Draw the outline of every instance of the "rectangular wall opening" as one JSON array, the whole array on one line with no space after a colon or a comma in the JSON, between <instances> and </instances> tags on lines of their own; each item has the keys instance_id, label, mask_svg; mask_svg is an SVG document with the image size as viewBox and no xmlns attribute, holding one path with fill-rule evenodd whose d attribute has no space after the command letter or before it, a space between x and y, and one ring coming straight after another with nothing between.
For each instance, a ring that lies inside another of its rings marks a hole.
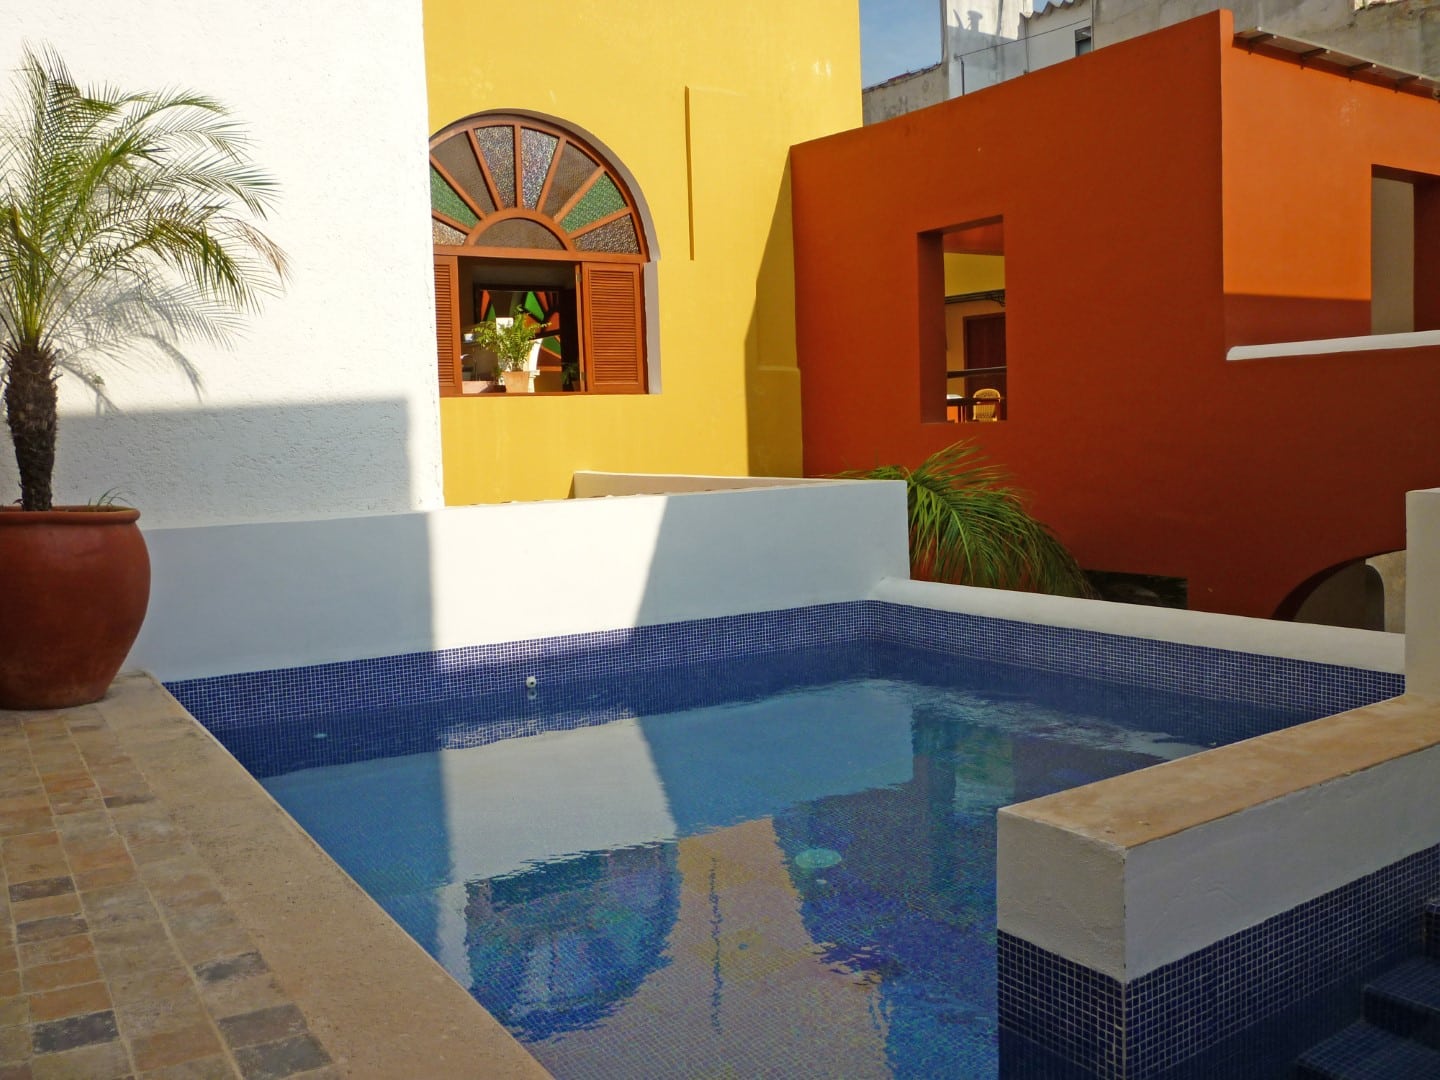
<instances>
[{"instance_id":1,"label":"rectangular wall opening","mask_svg":"<svg viewBox=\"0 0 1440 1080\"><path fill-rule=\"evenodd\" d=\"M1375 334L1414 332L1415 206L1415 187L1409 180L1377 175L1372 177L1371 230L1371 283L1372 315L1371 332Z\"/></svg>"},{"instance_id":2,"label":"rectangular wall opening","mask_svg":"<svg viewBox=\"0 0 1440 1080\"><path fill-rule=\"evenodd\" d=\"M1371 265L1372 333L1382 334L1440 330L1440 225L1440 178L1403 170L1378 167L1373 170L1371 210Z\"/></svg>"},{"instance_id":3,"label":"rectangular wall opening","mask_svg":"<svg viewBox=\"0 0 1440 1080\"><path fill-rule=\"evenodd\" d=\"M1003 219L996 216L932 233L931 249L939 269L921 283L938 292L941 303L931 308L943 327L943 373L938 363L926 369L934 374L926 383L927 419L957 423L1003 422L1009 414L1004 237ZM937 332L935 348L940 348Z\"/></svg>"}]
</instances>

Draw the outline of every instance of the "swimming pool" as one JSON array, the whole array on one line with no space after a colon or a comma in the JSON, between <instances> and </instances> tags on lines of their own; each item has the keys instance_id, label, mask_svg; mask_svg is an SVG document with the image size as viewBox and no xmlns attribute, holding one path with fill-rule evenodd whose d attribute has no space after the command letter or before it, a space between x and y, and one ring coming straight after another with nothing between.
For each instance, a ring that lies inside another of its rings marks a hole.
<instances>
[{"instance_id":1,"label":"swimming pool","mask_svg":"<svg viewBox=\"0 0 1440 1080\"><path fill-rule=\"evenodd\" d=\"M309 715L283 726L237 726L221 737L304 827L437 959L559 1077L704 1076L990 1077L998 1075L995 991L995 808L1322 715L1326 708L1239 704L889 645L854 642L613 675L501 686L465 700Z\"/></svg>"}]
</instances>

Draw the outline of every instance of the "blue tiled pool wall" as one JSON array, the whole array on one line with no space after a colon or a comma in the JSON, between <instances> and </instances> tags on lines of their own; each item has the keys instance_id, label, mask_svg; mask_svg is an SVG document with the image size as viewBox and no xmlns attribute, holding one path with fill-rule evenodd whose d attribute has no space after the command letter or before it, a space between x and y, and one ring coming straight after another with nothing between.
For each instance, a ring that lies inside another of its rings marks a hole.
<instances>
[{"instance_id":1,"label":"blue tiled pool wall","mask_svg":"<svg viewBox=\"0 0 1440 1080\"><path fill-rule=\"evenodd\" d=\"M1192 1074L1185 1064L1203 1058L1206 1070L1217 1066L1215 1050L1227 1048L1246 1064L1245 1077L1266 1075L1253 1069L1257 1052L1244 1041L1247 1031L1291 1009L1308 1021L1347 1007L1358 1017L1361 980L1420 949L1426 900L1440 893L1440 845L1408 857L1125 984L1006 933L998 936L999 1017L1003 1029L1054 1055L1058 1066L1071 1065L1103 1080L1168 1080ZM1264 1045L1273 1051L1280 1041L1276 1069L1287 1069L1309 1035L1301 1032L1298 1047L1283 1043L1286 1032L1267 1031Z\"/></svg>"},{"instance_id":2,"label":"blue tiled pool wall","mask_svg":"<svg viewBox=\"0 0 1440 1080\"><path fill-rule=\"evenodd\" d=\"M328 714L403 706L426 707L462 699L511 693L530 674L543 686L596 683L612 678L731 659L851 644L901 646L952 657L987 660L1060 675L1075 675L1121 685L1137 685L1214 700L1232 700L1320 716L1403 693L1403 675L867 601L858 601L711 619L180 681L166 684L185 707L218 733L258 724L289 724Z\"/></svg>"},{"instance_id":3,"label":"blue tiled pool wall","mask_svg":"<svg viewBox=\"0 0 1440 1080\"><path fill-rule=\"evenodd\" d=\"M874 633L879 640L958 655L998 661L1043 671L1098 678L1109 682L1139 684L1183 694L1297 709L1324 716L1403 693L1402 675L1213 648L889 604L876 604Z\"/></svg>"},{"instance_id":4,"label":"blue tiled pool wall","mask_svg":"<svg viewBox=\"0 0 1440 1080\"><path fill-rule=\"evenodd\" d=\"M305 769L407 754L474 747L512 738L599 725L625 718L661 715L716 704L763 698L801 687L830 684L872 674L878 659L870 642L849 642L842 644L679 666L626 672L623 678L597 676L581 680L555 681L541 673L533 690L526 687L524 673L513 671L499 687L477 696L411 704L380 706L303 717L285 722L207 723L237 759L255 776L264 777Z\"/></svg>"},{"instance_id":5,"label":"blue tiled pool wall","mask_svg":"<svg viewBox=\"0 0 1440 1080\"><path fill-rule=\"evenodd\" d=\"M650 670L688 666L706 660L768 655L780 651L873 641L873 603L849 602L728 617L597 632L178 681L166 685L179 701L212 730L287 721L355 710L435 704L508 692L530 674L543 684L584 683Z\"/></svg>"}]
</instances>

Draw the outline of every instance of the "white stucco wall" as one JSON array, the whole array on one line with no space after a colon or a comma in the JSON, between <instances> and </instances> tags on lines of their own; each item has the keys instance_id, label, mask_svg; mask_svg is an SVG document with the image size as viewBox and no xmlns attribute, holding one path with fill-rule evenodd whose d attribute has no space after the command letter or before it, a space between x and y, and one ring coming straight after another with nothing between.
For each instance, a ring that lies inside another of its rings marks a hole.
<instances>
[{"instance_id":1,"label":"white stucco wall","mask_svg":"<svg viewBox=\"0 0 1440 1080\"><path fill-rule=\"evenodd\" d=\"M1032 8L1030 0L1009 3L1001 0L945 0L945 56L947 60L948 96L953 97L974 92L1020 73L1022 51L1017 51L1012 44L1020 37L1021 15Z\"/></svg>"},{"instance_id":2,"label":"white stucco wall","mask_svg":"<svg viewBox=\"0 0 1440 1080\"><path fill-rule=\"evenodd\" d=\"M1408 693L1430 697L1440 697L1440 488L1407 493L1406 639L1406 678Z\"/></svg>"},{"instance_id":3,"label":"white stucco wall","mask_svg":"<svg viewBox=\"0 0 1440 1080\"><path fill-rule=\"evenodd\" d=\"M1104 0L1095 29L1095 47L1112 44L1222 8L1233 10L1235 30L1259 27L1404 69L1433 75L1440 72L1440 0L1410 0L1403 4L1381 4L1357 10L1351 0L1138 0Z\"/></svg>"},{"instance_id":4,"label":"white stucco wall","mask_svg":"<svg viewBox=\"0 0 1440 1080\"><path fill-rule=\"evenodd\" d=\"M1025 803L999 812L997 887L1000 929L1122 981L1134 979L1429 847L1440 839L1440 806L1431 795L1440 772L1440 749L1432 747L1127 849L1025 815ZM1186 762L1171 763L1170 782L1183 784Z\"/></svg>"},{"instance_id":5,"label":"white stucco wall","mask_svg":"<svg viewBox=\"0 0 1440 1080\"><path fill-rule=\"evenodd\" d=\"M150 612L127 664L169 680L450 648L862 599L880 578L905 573L908 564L904 485L898 482L836 481L808 486L446 508L439 511L311 521L145 530L154 569Z\"/></svg>"},{"instance_id":6,"label":"white stucco wall","mask_svg":"<svg viewBox=\"0 0 1440 1080\"><path fill-rule=\"evenodd\" d=\"M228 4L174 0L105 5L94 0L48 0L44 3L6 5L0 24L0 68L15 69L24 42L54 46L82 84L103 83L131 90L184 86L222 100L252 135L254 159L280 184L280 203L265 229L288 253L292 268L290 287L258 316L247 317L232 350L191 343L183 349L203 381L197 390L171 363L133 353L99 365L118 413L99 408L91 392L71 379L63 383L56 489L59 502L83 502L117 488L150 527L304 518L424 509L442 504L425 161L427 126L420 0L317 0L302 4L273 0ZM0 435L0 502L19 496L8 437Z\"/></svg>"},{"instance_id":7,"label":"white stucco wall","mask_svg":"<svg viewBox=\"0 0 1440 1080\"><path fill-rule=\"evenodd\" d=\"M945 65L938 63L932 67L893 78L862 91L862 112L864 125L875 123L944 101L947 96Z\"/></svg>"},{"instance_id":8,"label":"white stucco wall","mask_svg":"<svg viewBox=\"0 0 1440 1080\"><path fill-rule=\"evenodd\" d=\"M1092 16L1090 0L1079 0L1070 4L1052 4L1024 21L1021 28L1025 46L1026 70L1032 71L1074 58L1077 54L1075 31L1091 25Z\"/></svg>"}]
</instances>

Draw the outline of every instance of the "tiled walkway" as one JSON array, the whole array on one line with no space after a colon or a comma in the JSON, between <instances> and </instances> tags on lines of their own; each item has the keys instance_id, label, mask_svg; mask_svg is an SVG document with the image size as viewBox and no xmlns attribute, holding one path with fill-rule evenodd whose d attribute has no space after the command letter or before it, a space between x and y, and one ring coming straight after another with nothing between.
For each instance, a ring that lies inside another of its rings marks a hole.
<instances>
[{"instance_id":1,"label":"tiled walkway","mask_svg":"<svg viewBox=\"0 0 1440 1080\"><path fill-rule=\"evenodd\" d=\"M310 839L247 772L153 678L119 678L101 703L59 713L0 712L0 1080L32 1078L208 1080L219 1077L393 1080L548 1080L549 1074Z\"/></svg>"},{"instance_id":2,"label":"tiled walkway","mask_svg":"<svg viewBox=\"0 0 1440 1080\"><path fill-rule=\"evenodd\" d=\"M0 872L4 889L0 913L0 1080L135 1077L195 1080L225 1078L338 1077L323 1047L219 892L212 876L96 708L48 714L0 713Z\"/></svg>"}]
</instances>

